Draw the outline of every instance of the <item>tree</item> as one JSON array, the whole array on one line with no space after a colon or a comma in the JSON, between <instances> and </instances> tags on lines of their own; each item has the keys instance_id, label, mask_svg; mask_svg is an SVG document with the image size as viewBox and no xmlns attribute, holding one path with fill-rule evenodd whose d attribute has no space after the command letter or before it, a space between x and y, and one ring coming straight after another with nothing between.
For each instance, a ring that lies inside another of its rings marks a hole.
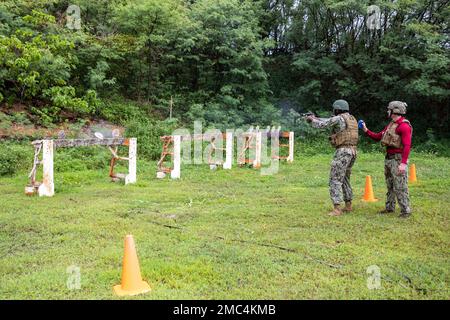
<instances>
[{"instance_id":1,"label":"tree","mask_svg":"<svg viewBox=\"0 0 450 320\"><path fill-rule=\"evenodd\" d=\"M138 100L142 100L145 96L146 101L156 102L164 86L164 79L168 64L176 60L173 50L175 46L182 28L189 23L186 13L186 9L180 1L172 0L165 1L151 0L137 0L116 8L113 20L118 27L118 31L124 36L128 46L121 56L120 60L125 63L119 72L123 76L118 76L127 91L135 91Z\"/></svg>"},{"instance_id":2,"label":"tree","mask_svg":"<svg viewBox=\"0 0 450 320\"><path fill-rule=\"evenodd\" d=\"M33 9L30 15L26 15L16 21L18 28L11 32L10 36L0 35L0 88L9 103L19 102L33 105L37 100L37 106L31 107L32 111L40 116L41 120L47 123L58 120L60 111L65 109L72 112L89 113L93 110L88 102L76 96L75 89L69 83L72 71L75 67L76 60L73 54L74 44L63 34L55 33L56 25L54 16Z\"/></svg>"},{"instance_id":3,"label":"tree","mask_svg":"<svg viewBox=\"0 0 450 320\"><path fill-rule=\"evenodd\" d=\"M189 65L193 77L189 91L194 92L204 92L204 100L200 101L206 110L206 116L214 122L224 122L228 119L235 123L250 123L254 122L269 123L276 118L276 112L266 100L269 90L266 73L262 65L264 48L268 44L260 39L260 29L258 25L258 18L261 13L253 2L249 1L227 0L201 0L196 2L191 6L190 17L194 23L189 30L189 34L193 35L193 39L189 39L184 43L182 48L183 56Z\"/></svg>"}]
</instances>

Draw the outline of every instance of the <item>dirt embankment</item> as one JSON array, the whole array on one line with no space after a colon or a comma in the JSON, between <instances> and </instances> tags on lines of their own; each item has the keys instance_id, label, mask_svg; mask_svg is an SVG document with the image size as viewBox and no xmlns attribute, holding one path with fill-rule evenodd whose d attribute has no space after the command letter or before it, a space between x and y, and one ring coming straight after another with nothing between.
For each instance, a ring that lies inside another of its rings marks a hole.
<instances>
[{"instance_id":1,"label":"dirt embankment","mask_svg":"<svg viewBox=\"0 0 450 320\"><path fill-rule=\"evenodd\" d=\"M7 107L4 105L0 105L0 139L12 139L16 140L54 138L66 139L75 138L93 138L95 132L100 132L106 137L110 135L114 129L118 129L123 136L125 128L121 126L99 119L82 119L74 117L70 117L68 121L47 127L42 126L35 124L34 116L29 113L25 105L21 104L15 104Z\"/></svg>"}]
</instances>

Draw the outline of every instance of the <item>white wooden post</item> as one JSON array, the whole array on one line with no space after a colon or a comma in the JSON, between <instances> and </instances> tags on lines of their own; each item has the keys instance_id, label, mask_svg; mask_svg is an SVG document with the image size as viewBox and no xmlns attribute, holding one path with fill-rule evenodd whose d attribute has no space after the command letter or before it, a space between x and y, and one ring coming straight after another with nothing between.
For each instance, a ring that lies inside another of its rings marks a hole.
<instances>
[{"instance_id":1,"label":"white wooden post","mask_svg":"<svg viewBox=\"0 0 450 320\"><path fill-rule=\"evenodd\" d=\"M171 172L171 177L172 179L176 179L180 178L181 168L181 137L180 135L176 135L174 136L173 137L173 168Z\"/></svg>"},{"instance_id":2,"label":"white wooden post","mask_svg":"<svg viewBox=\"0 0 450 320\"><path fill-rule=\"evenodd\" d=\"M136 167L137 157L137 139L135 138L130 138L129 141L129 153L128 160L129 164L128 169L128 173L125 178L125 185L129 184L136 183L137 178L136 177L136 173L137 165Z\"/></svg>"},{"instance_id":3,"label":"white wooden post","mask_svg":"<svg viewBox=\"0 0 450 320\"><path fill-rule=\"evenodd\" d=\"M293 162L294 160L294 132L289 132L289 154L287 160L287 162Z\"/></svg>"},{"instance_id":4,"label":"white wooden post","mask_svg":"<svg viewBox=\"0 0 450 320\"><path fill-rule=\"evenodd\" d=\"M232 165L233 153L233 133L231 132L226 132L226 156L225 161L223 165L223 169L231 169Z\"/></svg>"},{"instance_id":5,"label":"white wooden post","mask_svg":"<svg viewBox=\"0 0 450 320\"><path fill-rule=\"evenodd\" d=\"M54 164L53 157L53 140L43 140L43 183L39 186L38 191L39 196L48 196L50 197L54 195L54 177L53 162Z\"/></svg>"},{"instance_id":6,"label":"white wooden post","mask_svg":"<svg viewBox=\"0 0 450 320\"><path fill-rule=\"evenodd\" d=\"M256 168L260 168L261 166L261 148L262 136L262 132L258 130L255 134L255 158L253 163L253 167Z\"/></svg>"}]
</instances>

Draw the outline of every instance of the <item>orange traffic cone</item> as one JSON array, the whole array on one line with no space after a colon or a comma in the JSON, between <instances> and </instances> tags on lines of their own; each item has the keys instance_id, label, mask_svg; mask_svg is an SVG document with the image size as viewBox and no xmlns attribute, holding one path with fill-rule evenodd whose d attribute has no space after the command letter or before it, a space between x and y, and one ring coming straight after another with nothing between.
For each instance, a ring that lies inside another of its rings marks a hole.
<instances>
[{"instance_id":1,"label":"orange traffic cone","mask_svg":"<svg viewBox=\"0 0 450 320\"><path fill-rule=\"evenodd\" d=\"M127 235L125 239L125 245L123 261L122 273L122 277L121 284L117 285L113 288L115 292L118 296L133 295L149 292L151 289L147 282L143 281L141 277L140 269L138 259L134 242L132 235Z\"/></svg>"},{"instance_id":2,"label":"orange traffic cone","mask_svg":"<svg viewBox=\"0 0 450 320\"><path fill-rule=\"evenodd\" d=\"M417 182L416 169L415 164L411 164L409 172L409 181L410 183L414 183Z\"/></svg>"},{"instance_id":3,"label":"orange traffic cone","mask_svg":"<svg viewBox=\"0 0 450 320\"><path fill-rule=\"evenodd\" d=\"M368 202L375 202L379 200L374 197L374 195L372 185L372 183L371 176L366 176L365 189L364 195L362 200Z\"/></svg>"}]
</instances>

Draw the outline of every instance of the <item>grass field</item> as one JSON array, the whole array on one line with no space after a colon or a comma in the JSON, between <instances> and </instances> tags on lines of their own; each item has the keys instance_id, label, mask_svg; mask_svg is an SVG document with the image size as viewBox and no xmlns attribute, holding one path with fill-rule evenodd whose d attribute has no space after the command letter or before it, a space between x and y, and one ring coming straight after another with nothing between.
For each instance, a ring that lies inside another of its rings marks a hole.
<instances>
[{"instance_id":1,"label":"grass field","mask_svg":"<svg viewBox=\"0 0 450 320\"><path fill-rule=\"evenodd\" d=\"M354 212L340 217L329 217L328 174L331 155L299 156L293 164L282 163L278 175L261 176L258 171L248 168L211 172L207 166L187 166L182 168L182 180L155 180L155 163L139 164L138 184L126 186L109 182L106 170L56 173L56 195L52 198L25 197L26 173L0 180L0 299L116 299L111 288L120 282L124 235L134 234L143 277L153 287L151 292L130 299L433 299L449 299L449 262L450 159L413 154L411 161L416 164L419 183L410 187L413 216L407 220L397 218L398 213L386 216L376 214L384 205L383 154L361 154L355 165L352 180L355 195ZM376 203L364 203L360 200L364 187L364 177L371 174L375 193L380 200ZM68 290L66 283L69 275L66 271L71 264L81 268L81 290ZM381 272L381 289L369 290L367 286L367 267L377 265Z\"/></svg>"}]
</instances>

